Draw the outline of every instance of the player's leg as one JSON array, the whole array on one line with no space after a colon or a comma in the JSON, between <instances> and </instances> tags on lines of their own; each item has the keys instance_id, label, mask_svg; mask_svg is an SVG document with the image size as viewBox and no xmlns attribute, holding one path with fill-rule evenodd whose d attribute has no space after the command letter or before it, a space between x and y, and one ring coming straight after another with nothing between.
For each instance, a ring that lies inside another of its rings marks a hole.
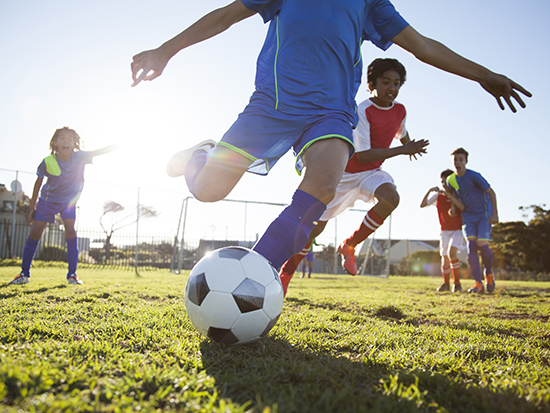
<instances>
[{"instance_id":1,"label":"player's leg","mask_svg":"<svg viewBox=\"0 0 550 413\"><path fill-rule=\"evenodd\" d=\"M441 256L441 274L443 278L443 283L436 290L440 292L450 291L451 265L449 261L449 257L447 256L447 252L449 248L449 238L447 233L441 233L441 247L439 252Z\"/></svg>"},{"instance_id":2,"label":"player's leg","mask_svg":"<svg viewBox=\"0 0 550 413\"><path fill-rule=\"evenodd\" d=\"M440 246L441 268L441 272L443 279L443 284L437 288L437 292L450 291L450 276L451 270L448 255L450 244L450 232L443 230L440 233Z\"/></svg>"},{"instance_id":3,"label":"player's leg","mask_svg":"<svg viewBox=\"0 0 550 413\"><path fill-rule=\"evenodd\" d=\"M283 285L284 296L286 296L288 286L295 272L299 265L307 254L310 248L313 241L316 237L322 233L327 224L327 221L319 221L317 225L315 225L310 234L308 241L302 250L295 254L283 264L279 276Z\"/></svg>"},{"instance_id":4,"label":"player's leg","mask_svg":"<svg viewBox=\"0 0 550 413\"><path fill-rule=\"evenodd\" d=\"M77 277L76 273L78 262L79 253L78 248L78 243L77 234L75 228L75 218L65 218L63 220L65 232L65 238L67 249L67 256L68 268L67 279L69 284L83 284L83 282Z\"/></svg>"},{"instance_id":5,"label":"player's leg","mask_svg":"<svg viewBox=\"0 0 550 413\"><path fill-rule=\"evenodd\" d=\"M479 293L484 291L483 285L481 281L481 270L478 255L477 231L478 223L476 222L474 223L468 223L464 224L465 231L468 242L468 261L472 275L475 281L474 284L468 291L469 292Z\"/></svg>"},{"instance_id":6,"label":"player's leg","mask_svg":"<svg viewBox=\"0 0 550 413\"><path fill-rule=\"evenodd\" d=\"M313 266L313 255L310 260L309 258L307 262L308 264L308 278L312 278L311 277ZM312 252L309 254L313 254Z\"/></svg>"},{"instance_id":7,"label":"player's leg","mask_svg":"<svg viewBox=\"0 0 550 413\"><path fill-rule=\"evenodd\" d=\"M462 290L460 281L461 273L460 267L461 265L458 256L459 249L455 246L451 244L449 251L448 258L450 263L450 267L453 278L453 283L452 292L461 292Z\"/></svg>"},{"instance_id":8,"label":"player's leg","mask_svg":"<svg viewBox=\"0 0 550 413\"><path fill-rule=\"evenodd\" d=\"M337 185L341 178L350 153L350 147L348 142L339 138L327 138L313 142L302 155L305 167L302 181L293 196L292 202L272 223L253 249L268 259L275 268L279 268L291 257L305 246L312 230L316 225L325 210L328 203L333 199Z\"/></svg>"},{"instance_id":9,"label":"player's leg","mask_svg":"<svg viewBox=\"0 0 550 413\"><path fill-rule=\"evenodd\" d=\"M30 268L41 237L46 227L48 222L55 222L55 216L59 211L59 204L54 204L40 200L37 204L32 225L31 230L27 238L23 252L22 263L21 267L22 271L16 278L9 283L12 284L25 284L29 282L30 278Z\"/></svg>"},{"instance_id":10,"label":"player's leg","mask_svg":"<svg viewBox=\"0 0 550 413\"><path fill-rule=\"evenodd\" d=\"M385 181L376 188L374 195L377 200L376 204L367 214L364 218L359 228L355 231L353 235L344 241L338 248L339 255L342 255L342 264L345 270L352 275L357 275L357 267L355 257L355 247L366 239L383 224L385 220L397 207L400 199L393 181L389 175L385 173L387 176L380 176Z\"/></svg>"},{"instance_id":11,"label":"player's leg","mask_svg":"<svg viewBox=\"0 0 550 413\"><path fill-rule=\"evenodd\" d=\"M209 157L206 151L202 150L197 151L188 164L185 169L185 175L186 181L191 192L199 200L205 202L215 202L224 199L231 191L239 181L252 162L252 160L240 153L223 146L218 145Z\"/></svg>"},{"instance_id":12,"label":"player's leg","mask_svg":"<svg viewBox=\"0 0 550 413\"><path fill-rule=\"evenodd\" d=\"M493 272L493 253L490 248L489 244L490 238L491 226L488 222L488 220L483 220L479 225L478 248L480 252L482 262L485 269L485 280L486 288L488 292L493 292L495 289L495 284Z\"/></svg>"},{"instance_id":13,"label":"player's leg","mask_svg":"<svg viewBox=\"0 0 550 413\"><path fill-rule=\"evenodd\" d=\"M47 224L47 222L42 221L38 221L35 219L32 225L31 230L27 238L23 252L21 268L20 274L15 277L9 284L13 284L13 285L30 283L30 270L40 239Z\"/></svg>"}]
</instances>

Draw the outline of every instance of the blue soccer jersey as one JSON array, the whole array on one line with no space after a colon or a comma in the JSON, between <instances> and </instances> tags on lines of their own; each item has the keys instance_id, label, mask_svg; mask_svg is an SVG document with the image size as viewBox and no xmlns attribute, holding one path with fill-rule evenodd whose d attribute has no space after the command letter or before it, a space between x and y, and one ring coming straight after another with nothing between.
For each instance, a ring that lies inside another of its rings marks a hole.
<instances>
[{"instance_id":1,"label":"blue soccer jersey","mask_svg":"<svg viewBox=\"0 0 550 413\"><path fill-rule=\"evenodd\" d=\"M49 168L46 159L42 161L37 170L37 174L39 178L47 178L46 184L42 186L40 200L67 205L72 204L74 205L78 199L83 188L84 180L84 169L86 164L90 164L92 160L91 152L85 151L77 151L72 153L70 161L63 161L57 158L56 160L57 168L50 163Z\"/></svg>"},{"instance_id":2,"label":"blue soccer jersey","mask_svg":"<svg viewBox=\"0 0 550 413\"><path fill-rule=\"evenodd\" d=\"M492 205L488 194L486 191L490 188L490 184L484 179L482 175L477 172L467 169L464 175L459 177L455 174L450 175L447 179L447 183L457 192L459 199L464 203L465 208L461 215L464 223L471 221L476 221L483 217L488 218L492 215Z\"/></svg>"},{"instance_id":3,"label":"blue soccer jersey","mask_svg":"<svg viewBox=\"0 0 550 413\"><path fill-rule=\"evenodd\" d=\"M242 0L246 7L259 13L270 26L262 49L258 58L255 84L256 88L252 101L259 101L283 113L299 115L316 115L333 114L347 118L354 127L358 122L355 99L362 76L362 61L360 48L363 41L369 41L385 51L391 44L391 39L409 25L399 14L389 0Z\"/></svg>"}]
</instances>

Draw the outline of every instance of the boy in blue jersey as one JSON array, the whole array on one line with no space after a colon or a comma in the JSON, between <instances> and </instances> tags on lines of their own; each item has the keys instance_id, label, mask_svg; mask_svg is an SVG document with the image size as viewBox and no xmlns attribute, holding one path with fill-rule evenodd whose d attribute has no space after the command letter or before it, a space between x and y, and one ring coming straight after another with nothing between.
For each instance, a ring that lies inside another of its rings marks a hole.
<instances>
[{"instance_id":1,"label":"boy in blue jersey","mask_svg":"<svg viewBox=\"0 0 550 413\"><path fill-rule=\"evenodd\" d=\"M236 0L228 5L210 12L188 28L156 49L143 52L133 57L132 68L133 86L161 75L169 60L180 50L219 34L234 24L258 13L270 26L257 62L256 89L247 106L219 143L208 140L175 155L167 166L169 176L184 176L190 191L198 199L205 202L215 202L227 196L246 171L265 175L287 151L292 149L296 155L296 168L299 173L304 169L304 176L290 204L270 226L254 248L277 268L306 244L309 234L333 197L349 157L353 154L352 131L358 123L355 100L362 73L361 44L366 40L385 50L394 42L421 60L441 69L478 82L497 99L499 106L503 109L502 97L513 112L517 111L510 98L525 106L517 91L529 96L529 92L514 82L456 54L445 46L416 32L399 14L389 0L299 0Z\"/></svg>"},{"instance_id":2,"label":"boy in blue jersey","mask_svg":"<svg viewBox=\"0 0 550 413\"><path fill-rule=\"evenodd\" d=\"M489 246L491 226L499 222L496 198L496 194L480 173L465 168L468 161L468 152L462 148L457 148L451 154L455 172L447 177L447 182L456 192L460 201L465 205L462 213L463 227L468 243L468 260L475 283L467 292L480 293L484 291L481 276L481 269L478 254L480 252L485 273L486 290L493 293L495 286L492 266L493 262L493 254Z\"/></svg>"},{"instance_id":3,"label":"boy in blue jersey","mask_svg":"<svg viewBox=\"0 0 550 413\"><path fill-rule=\"evenodd\" d=\"M79 135L72 129L65 127L56 130L50 141L51 154L42 161L38 167L36 179L30 204L29 222L32 226L24 248L20 274L13 279L9 284L15 285L26 284L30 282L30 268L40 239L47 224L55 222L55 215L59 213L64 223L68 268L67 280L69 284L83 284L76 274L78 258L77 234L75 230L76 208L76 203L82 191L84 182L84 170L86 165L92 163L93 157L110 152L115 149L115 146L110 146L94 151L81 151L81 140ZM48 179L42 187L44 178Z\"/></svg>"}]
</instances>

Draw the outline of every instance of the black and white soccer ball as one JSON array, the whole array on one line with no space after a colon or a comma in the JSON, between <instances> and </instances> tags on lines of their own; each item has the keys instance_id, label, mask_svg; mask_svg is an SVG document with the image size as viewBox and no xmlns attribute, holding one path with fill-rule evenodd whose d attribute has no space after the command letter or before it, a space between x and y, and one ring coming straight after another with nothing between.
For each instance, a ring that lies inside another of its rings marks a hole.
<instances>
[{"instance_id":1,"label":"black and white soccer ball","mask_svg":"<svg viewBox=\"0 0 550 413\"><path fill-rule=\"evenodd\" d=\"M187 313L195 328L204 336L228 345L239 345L253 342L265 336L276 323L282 311L284 298L282 284L276 271L264 257L252 250L242 247L226 247L214 251L200 260L192 270L186 285L185 302Z\"/></svg>"}]
</instances>

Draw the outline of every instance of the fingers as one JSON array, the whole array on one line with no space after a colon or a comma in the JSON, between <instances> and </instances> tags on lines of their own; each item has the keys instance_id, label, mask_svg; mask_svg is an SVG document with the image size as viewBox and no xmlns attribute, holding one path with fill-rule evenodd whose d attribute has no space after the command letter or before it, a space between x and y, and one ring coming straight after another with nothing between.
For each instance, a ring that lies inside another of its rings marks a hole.
<instances>
[{"instance_id":1,"label":"fingers","mask_svg":"<svg viewBox=\"0 0 550 413\"><path fill-rule=\"evenodd\" d=\"M141 70L141 73L137 79L135 78L137 77L133 76L133 81L134 79L133 85L132 83L131 87L134 87L138 85L141 81L145 79L147 72L146 74L145 70Z\"/></svg>"},{"instance_id":2,"label":"fingers","mask_svg":"<svg viewBox=\"0 0 550 413\"><path fill-rule=\"evenodd\" d=\"M518 93L514 90L513 89L511 96L519 103L522 108L526 108L526 105Z\"/></svg>"},{"instance_id":3,"label":"fingers","mask_svg":"<svg viewBox=\"0 0 550 413\"><path fill-rule=\"evenodd\" d=\"M532 94L520 85L515 82L511 80L510 81L512 88L519 91L528 97L532 97Z\"/></svg>"},{"instance_id":4,"label":"fingers","mask_svg":"<svg viewBox=\"0 0 550 413\"><path fill-rule=\"evenodd\" d=\"M513 113L516 113L517 111L511 100L509 96L504 96L504 99L509 107Z\"/></svg>"}]
</instances>

